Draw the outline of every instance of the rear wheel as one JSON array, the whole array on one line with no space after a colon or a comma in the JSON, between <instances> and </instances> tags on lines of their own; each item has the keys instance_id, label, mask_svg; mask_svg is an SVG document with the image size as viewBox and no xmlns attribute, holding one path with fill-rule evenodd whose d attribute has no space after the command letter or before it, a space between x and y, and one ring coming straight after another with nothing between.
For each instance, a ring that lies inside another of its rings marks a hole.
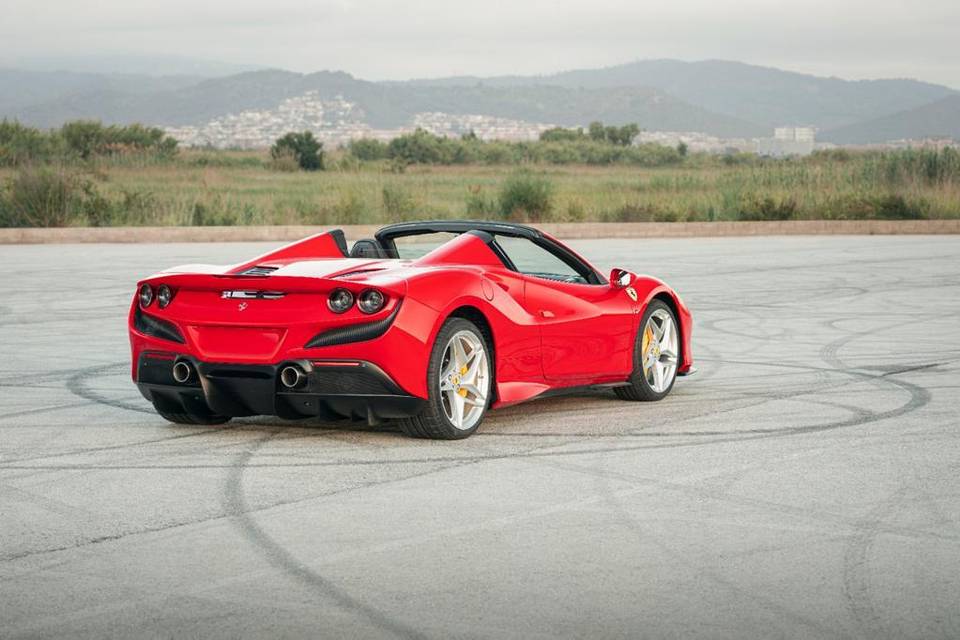
<instances>
[{"instance_id":1,"label":"rear wheel","mask_svg":"<svg viewBox=\"0 0 960 640\"><path fill-rule=\"evenodd\" d=\"M438 334L432 350L427 372L428 390L428 400L426 408L418 415L401 421L401 428L408 436L438 439L460 439L471 435L480 425L488 407L492 384L492 370L489 346L480 329L474 323L462 318L451 318L446 321Z\"/></svg>"},{"instance_id":2,"label":"rear wheel","mask_svg":"<svg viewBox=\"0 0 960 640\"><path fill-rule=\"evenodd\" d=\"M669 394L675 381L679 362L679 351L680 339L678 325L673 311L661 300L653 300L647 307L641 322L634 353L634 368L630 378L630 385L614 388L616 395L622 399L634 401L657 401Z\"/></svg>"}]
</instances>

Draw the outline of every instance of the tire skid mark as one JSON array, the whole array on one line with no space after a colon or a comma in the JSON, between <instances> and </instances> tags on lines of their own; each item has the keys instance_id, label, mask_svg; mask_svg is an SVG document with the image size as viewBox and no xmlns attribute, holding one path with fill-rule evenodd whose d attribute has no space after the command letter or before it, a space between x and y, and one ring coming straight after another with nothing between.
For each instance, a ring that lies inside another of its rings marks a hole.
<instances>
[{"instance_id":1,"label":"tire skid mark","mask_svg":"<svg viewBox=\"0 0 960 640\"><path fill-rule=\"evenodd\" d=\"M672 491L700 499L710 499L740 507L750 508L779 514L798 519L845 527L855 530L862 526L863 519L834 512L794 506L762 499L735 495L722 490L710 489L663 479L642 477L598 467L573 463L553 462L552 466L585 475L623 482L656 490ZM949 535L917 528L879 523L876 528L878 532L910 539L960 543L960 535Z\"/></svg>"},{"instance_id":2,"label":"tire skid mark","mask_svg":"<svg viewBox=\"0 0 960 640\"><path fill-rule=\"evenodd\" d=\"M103 536L73 545L33 551L5 556L0 556L0 562L17 560L27 557L52 553L118 540L129 537L165 531L182 527L211 522L235 516L231 511L213 516L127 532ZM284 506L315 500L323 499L356 490L374 487L439 472L464 465L457 464L420 473L415 473L402 477L366 482L356 486L324 492L290 500L281 500L264 506L251 509L248 513L253 514ZM284 428L272 433L272 437L284 437L289 440L314 437L318 434L291 434ZM37 473L5 478L6 480L39 475ZM42 466L30 467L44 471ZM232 468L225 466L218 466L214 468ZM230 446L237 446L234 442ZM249 467L258 465L245 465Z\"/></svg>"},{"instance_id":3,"label":"tire skid mark","mask_svg":"<svg viewBox=\"0 0 960 640\"><path fill-rule=\"evenodd\" d=\"M395 465L513 459L536 457L561 457L597 454L605 451L616 452L636 451L644 449L683 448L713 444L724 444L758 439L815 433L842 428L859 426L904 415L925 405L931 400L929 392L914 384L885 377L851 371L850 373L871 380L885 380L907 391L911 398L903 405L880 412L874 412L844 420L829 421L825 423L779 429L772 432L750 433L739 435L733 431L720 432L718 436L693 440L686 439L679 442L622 446L581 448L569 451L534 451L476 456L436 456L416 458L345 460L334 460L310 462L255 464L245 463L249 466L270 468L349 466L354 465ZM203 469L232 468L232 464L96 465L73 464L59 465L32 465L0 464L0 469L94 469L98 470ZM712 413L735 411L740 408L726 408ZM674 434L664 434L656 437L685 437Z\"/></svg>"},{"instance_id":4,"label":"tire skid mark","mask_svg":"<svg viewBox=\"0 0 960 640\"><path fill-rule=\"evenodd\" d=\"M37 456L21 458L5 461L15 464L29 461L65 457L110 451L122 450L129 448L168 442L182 439L214 434L223 431L235 430L237 425L211 425L200 430L158 438L120 444L71 450L45 454ZM4 465L0 465L1 470Z\"/></svg>"},{"instance_id":5,"label":"tire skid mark","mask_svg":"<svg viewBox=\"0 0 960 640\"><path fill-rule=\"evenodd\" d=\"M738 443L753 440L816 433L842 428L859 426L904 415L929 403L930 394L920 387L906 382L886 378L909 392L911 396L907 403L889 410L818 424L781 429L771 433L756 433L737 436L735 432L723 432L723 436L692 440L688 438L679 442L603 447L591 447L560 451L532 451L474 456L437 456L414 458L386 459L336 460L309 462L256 464L245 462L245 467L274 468L391 465L519 459L547 457L570 457L606 453L637 451L647 449L676 449L718 444ZM228 464L134 465L0 465L0 469L95 469L100 470L205 469L234 468L235 464ZM878 376L864 375L874 380ZM569 445L573 443L563 443L555 446ZM660 436L666 438L675 434Z\"/></svg>"},{"instance_id":6,"label":"tire skid mark","mask_svg":"<svg viewBox=\"0 0 960 640\"><path fill-rule=\"evenodd\" d=\"M125 362L121 362L85 368L74 372L67 379L65 385L68 391L79 397L110 407L152 415L156 415L155 411L141 406L111 399L87 387L87 379L130 365Z\"/></svg>"},{"instance_id":7,"label":"tire skid mark","mask_svg":"<svg viewBox=\"0 0 960 640\"><path fill-rule=\"evenodd\" d=\"M43 407L39 407L11 412L7 412L0 414L0 420L22 417L30 415L34 415L87 406L93 404L93 401L88 400L81 402L76 402Z\"/></svg>"},{"instance_id":8,"label":"tire skid mark","mask_svg":"<svg viewBox=\"0 0 960 640\"><path fill-rule=\"evenodd\" d=\"M381 611L355 598L316 571L305 566L270 536L253 517L243 489L243 476L249 462L260 448L275 436L274 432L265 435L238 456L228 476L224 496L224 502L246 538L257 546L265 558L276 567L330 599L342 609L356 613L381 630L403 638L426 638L421 632L399 621L391 619Z\"/></svg>"},{"instance_id":9,"label":"tire skid mark","mask_svg":"<svg viewBox=\"0 0 960 640\"><path fill-rule=\"evenodd\" d=\"M907 487L901 487L900 491L862 518L857 524L857 532L850 540L844 553L842 574L843 580L843 593L848 607L862 631L867 635L874 637L898 635L885 626L873 601L867 564L873 544L883 525L883 521L902 506L908 493ZM846 331L846 335L826 345L821 349L820 356L823 361L838 368L847 367L847 363L839 357L839 349L856 340L901 326L900 321L864 331ZM873 377L878 380L906 389L912 395L909 404L915 410L928 403L931 398L930 390L889 376L919 369L908 368L903 371L891 371ZM844 331L832 321L825 324L836 330Z\"/></svg>"},{"instance_id":10,"label":"tire skid mark","mask_svg":"<svg viewBox=\"0 0 960 640\"><path fill-rule=\"evenodd\" d=\"M642 523L627 509L625 502L612 485L612 478L608 475L600 473L594 477L601 486L607 503L616 515L620 525L625 531L635 537L638 543L643 545L652 544L666 554L674 561L690 569L696 570L698 575L736 595L747 600L752 605L757 605L769 611L798 625L814 631L824 637L832 636L835 632L827 627L816 619L794 611L782 603L754 590L749 590L723 575L721 571L707 567L690 556L690 549L679 549L661 540L654 534L647 534ZM589 471L596 473L604 464L607 458L603 455ZM557 465L561 468L577 467L580 465ZM582 467L577 472L584 472Z\"/></svg>"},{"instance_id":11,"label":"tire skid mark","mask_svg":"<svg viewBox=\"0 0 960 640\"><path fill-rule=\"evenodd\" d=\"M907 487L902 487L890 499L883 502L857 522L855 533L850 536L844 552L842 564L843 594L847 607L857 622L860 630L866 637L896 637L900 635L885 626L877 608L874 604L871 592L869 569L869 560L875 540L884 528L883 524L885 520L902 507L908 496Z\"/></svg>"}]
</instances>

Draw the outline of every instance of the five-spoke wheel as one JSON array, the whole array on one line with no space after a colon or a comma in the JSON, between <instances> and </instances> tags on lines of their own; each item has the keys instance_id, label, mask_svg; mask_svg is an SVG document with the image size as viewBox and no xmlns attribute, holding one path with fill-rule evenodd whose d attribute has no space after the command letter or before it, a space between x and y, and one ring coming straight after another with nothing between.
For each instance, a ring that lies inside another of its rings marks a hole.
<instances>
[{"instance_id":1,"label":"five-spoke wheel","mask_svg":"<svg viewBox=\"0 0 960 640\"><path fill-rule=\"evenodd\" d=\"M483 339L471 330L464 329L459 331L450 338L444 351L439 382L441 401L446 417L457 428L462 430L471 428L478 422L486 407L489 384L489 367Z\"/></svg>"},{"instance_id":2,"label":"five-spoke wheel","mask_svg":"<svg viewBox=\"0 0 960 640\"><path fill-rule=\"evenodd\" d=\"M477 429L488 407L492 388L492 356L488 339L476 324L466 319L455 317L447 320L439 331L432 351L427 373L428 397L427 405L419 415L401 421L401 428L410 436L443 439L457 439L467 437Z\"/></svg>"},{"instance_id":3,"label":"five-spoke wheel","mask_svg":"<svg viewBox=\"0 0 960 640\"><path fill-rule=\"evenodd\" d=\"M672 310L662 300L653 300L648 306L641 321L634 359L634 370L627 386L614 388L620 398L630 400L660 400L668 394L674 384L679 364L680 342L676 318Z\"/></svg>"}]
</instances>

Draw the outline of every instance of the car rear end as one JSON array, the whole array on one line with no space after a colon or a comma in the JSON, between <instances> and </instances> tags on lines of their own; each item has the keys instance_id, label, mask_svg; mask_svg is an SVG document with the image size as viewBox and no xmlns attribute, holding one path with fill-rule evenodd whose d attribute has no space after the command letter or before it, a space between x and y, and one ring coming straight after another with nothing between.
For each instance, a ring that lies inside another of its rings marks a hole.
<instances>
[{"instance_id":1,"label":"car rear end","mask_svg":"<svg viewBox=\"0 0 960 640\"><path fill-rule=\"evenodd\" d=\"M284 417L367 418L370 422L416 414L422 403L416 384L417 359L409 354L420 352L427 337L418 327L430 310L404 299L405 280L356 272L330 277L279 275L283 270L265 268L248 275L164 273L140 282L129 315L133 377L144 396L165 414L209 414L223 416L274 415Z\"/></svg>"}]
</instances>

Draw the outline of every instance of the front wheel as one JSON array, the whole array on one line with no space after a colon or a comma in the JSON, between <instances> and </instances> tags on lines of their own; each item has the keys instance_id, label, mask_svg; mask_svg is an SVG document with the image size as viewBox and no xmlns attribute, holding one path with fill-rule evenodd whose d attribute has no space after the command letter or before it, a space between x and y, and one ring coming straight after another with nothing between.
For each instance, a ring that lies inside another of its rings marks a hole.
<instances>
[{"instance_id":1,"label":"front wheel","mask_svg":"<svg viewBox=\"0 0 960 640\"><path fill-rule=\"evenodd\" d=\"M634 368L627 386L618 387L613 390L621 399L635 401L657 401L669 394L675 381L679 363L679 349L680 341L679 330L675 315L668 305L660 300L653 300L647 307L642 319L634 351Z\"/></svg>"},{"instance_id":2,"label":"front wheel","mask_svg":"<svg viewBox=\"0 0 960 640\"><path fill-rule=\"evenodd\" d=\"M432 350L427 372L428 392L428 402L426 408L418 415L401 421L401 429L408 435L414 437L440 439L461 439L469 436L478 428L487 410L492 386L492 362L488 343L480 329L474 323L462 318L451 318L446 321L439 332Z\"/></svg>"}]
</instances>

